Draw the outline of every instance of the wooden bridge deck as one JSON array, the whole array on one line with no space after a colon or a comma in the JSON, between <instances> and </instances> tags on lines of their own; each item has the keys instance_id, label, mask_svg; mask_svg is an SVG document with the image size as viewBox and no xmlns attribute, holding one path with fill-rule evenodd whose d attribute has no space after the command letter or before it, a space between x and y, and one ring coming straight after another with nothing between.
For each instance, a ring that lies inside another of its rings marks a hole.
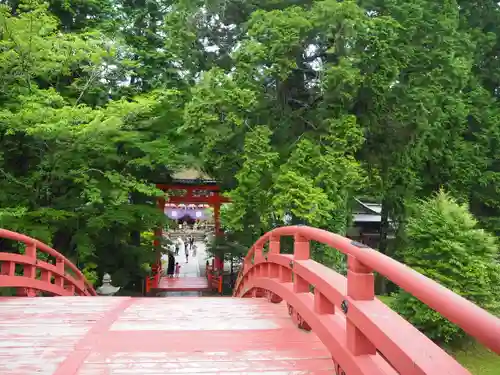
<instances>
[{"instance_id":1,"label":"wooden bridge deck","mask_svg":"<svg viewBox=\"0 0 500 375\"><path fill-rule=\"evenodd\" d=\"M333 374L334 370L330 354L314 334L300 330L293 324L283 303L276 305L261 299L209 298L191 298L65 297L41 298L0 298L0 374L20 375L127 375L204 374L257 374L266 373L271 375L298 374Z\"/></svg>"}]
</instances>

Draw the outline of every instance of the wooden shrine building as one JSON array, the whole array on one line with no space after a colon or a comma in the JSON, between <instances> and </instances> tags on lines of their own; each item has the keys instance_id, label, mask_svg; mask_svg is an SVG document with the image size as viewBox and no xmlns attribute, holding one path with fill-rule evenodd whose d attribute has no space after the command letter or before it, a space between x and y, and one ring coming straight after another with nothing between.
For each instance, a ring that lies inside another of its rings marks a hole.
<instances>
[{"instance_id":1,"label":"wooden shrine building","mask_svg":"<svg viewBox=\"0 0 500 375\"><path fill-rule=\"evenodd\" d=\"M352 239L365 244L377 250L380 240L380 235L381 217L382 205L378 203L366 202L358 199L354 199L352 209L352 214L353 214L351 226L347 229L347 236ZM395 235L391 232L388 236L389 239L393 239Z\"/></svg>"}]
</instances>

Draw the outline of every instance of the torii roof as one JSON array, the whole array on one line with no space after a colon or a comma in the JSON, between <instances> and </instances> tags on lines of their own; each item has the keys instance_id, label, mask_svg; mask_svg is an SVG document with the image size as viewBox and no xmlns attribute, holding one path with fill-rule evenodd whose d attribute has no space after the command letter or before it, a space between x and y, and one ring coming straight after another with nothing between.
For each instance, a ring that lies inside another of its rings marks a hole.
<instances>
[{"instance_id":1,"label":"torii roof","mask_svg":"<svg viewBox=\"0 0 500 375\"><path fill-rule=\"evenodd\" d=\"M194 168L187 168L189 169L184 169L176 172L172 174L172 178L173 182L182 183L191 183L212 184L216 184L217 182L216 180L204 172L198 169Z\"/></svg>"}]
</instances>

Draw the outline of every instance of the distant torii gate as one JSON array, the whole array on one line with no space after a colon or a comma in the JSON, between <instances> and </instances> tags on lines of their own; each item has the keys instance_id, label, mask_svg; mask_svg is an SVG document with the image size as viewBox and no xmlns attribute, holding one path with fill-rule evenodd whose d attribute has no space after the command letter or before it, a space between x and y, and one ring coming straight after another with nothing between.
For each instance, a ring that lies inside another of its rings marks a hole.
<instances>
[{"instance_id":1,"label":"distant torii gate","mask_svg":"<svg viewBox=\"0 0 500 375\"><path fill-rule=\"evenodd\" d=\"M156 184L157 188L168 194L168 199L160 198L157 201L158 208L164 211L165 203L176 204L207 204L213 207L214 212L215 236L222 235L220 220L220 208L223 203L230 203L229 199L221 195L219 186L214 181L206 181L196 182L189 180L185 180L181 182L177 181L171 184ZM155 246L159 248L160 244L159 238L162 236L162 228L158 228L155 233ZM223 260L215 256L214 263L215 270L223 269ZM156 273L161 263L159 259L153 272Z\"/></svg>"}]
</instances>

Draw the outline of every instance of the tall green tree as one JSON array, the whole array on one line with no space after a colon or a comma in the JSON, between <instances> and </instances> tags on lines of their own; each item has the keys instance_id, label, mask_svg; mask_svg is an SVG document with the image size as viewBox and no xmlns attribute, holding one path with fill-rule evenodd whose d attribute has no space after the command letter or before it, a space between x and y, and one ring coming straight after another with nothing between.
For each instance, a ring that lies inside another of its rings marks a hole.
<instances>
[{"instance_id":1,"label":"tall green tree","mask_svg":"<svg viewBox=\"0 0 500 375\"><path fill-rule=\"evenodd\" d=\"M101 42L97 33L61 33L58 29L58 21L48 10L47 5L25 7L13 15L6 6L0 12L0 30L2 49L0 53L1 69L0 145L3 151L0 160L1 185L0 204L0 225L36 237L61 251L93 277L106 272L116 273L114 278L121 286L140 288L146 269L141 265L153 262L156 257L152 245L131 241L130 235L134 230L149 231L166 220L153 201L159 193L152 183L152 170L165 172L178 166L180 160L172 143L164 141L165 134L159 128L160 117L166 116L174 123L181 118L182 110L178 108L180 96L174 91L154 93L128 100L109 102L106 106L92 107L79 100L92 85L89 80L77 97L57 83L67 78L74 84L79 81L74 73L102 67L112 55ZM2 250L16 251L11 244L1 242ZM131 194L144 198L131 200Z\"/></svg>"},{"instance_id":2,"label":"tall green tree","mask_svg":"<svg viewBox=\"0 0 500 375\"><path fill-rule=\"evenodd\" d=\"M497 287L500 280L499 248L495 237L479 228L477 220L473 218L466 205L460 205L445 192L441 191L433 197L418 204L415 208L406 228L410 245L400 252L405 264L482 307L495 311L500 307L500 294ZM404 291L400 291L391 305L400 314L434 340L444 343L459 343L465 336L463 331Z\"/></svg>"},{"instance_id":3,"label":"tall green tree","mask_svg":"<svg viewBox=\"0 0 500 375\"><path fill-rule=\"evenodd\" d=\"M246 134L243 155L243 165L236 175L238 183L237 187L230 191L228 195L232 203L225 213L228 219L227 226L230 231L238 233L246 238L240 238L245 245L249 246L257 239L272 227L272 221L276 219L269 203L273 200L271 189L273 185L273 175L279 155L272 148L270 144L271 131L268 127L259 126Z\"/></svg>"}]
</instances>

